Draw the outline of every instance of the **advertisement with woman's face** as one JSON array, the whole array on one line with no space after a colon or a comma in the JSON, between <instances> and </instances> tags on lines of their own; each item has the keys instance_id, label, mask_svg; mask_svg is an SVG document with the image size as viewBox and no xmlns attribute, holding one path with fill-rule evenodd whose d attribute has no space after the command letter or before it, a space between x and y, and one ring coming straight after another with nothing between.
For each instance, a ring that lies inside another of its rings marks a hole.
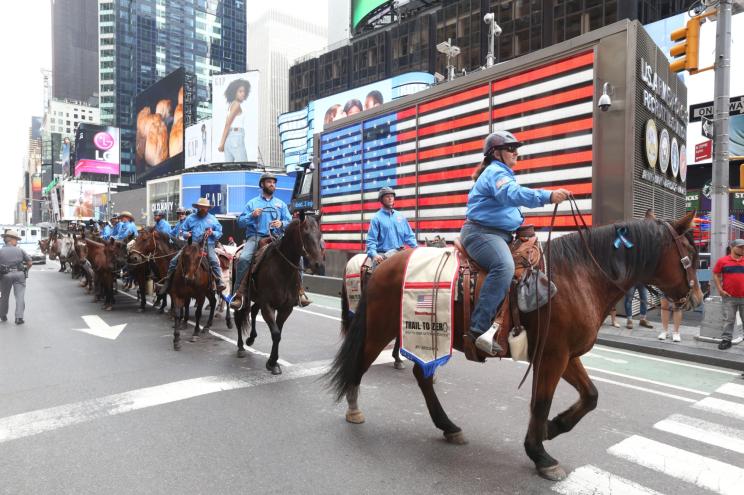
<instances>
[{"instance_id":1,"label":"advertisement with woman's face","mask_svg":"<svg viewBox=\"0 0 744 495\"><path fill-rule=\"evenodd\" d=\"M256 162L258 155L258 91L259 75L257 71L244 73L212 76L212 161L216 163L231 162Z\"/></svg>"},{"instance_id":2,"label":"advertisement with woman's face","mask_svg":"<svg viewBox=\"0 0 744 495\"><path fill-rule=\"evenodd\" d=\"M391 84L389 80L386 80L327 97L316 101L314 105L315 109L315 122L322 122L322 129L316 127L315 131L318 132L326 127L331 123L342 118L351 116L378 106L383 104L391 99Z\"/></svg>"}]
</instances>

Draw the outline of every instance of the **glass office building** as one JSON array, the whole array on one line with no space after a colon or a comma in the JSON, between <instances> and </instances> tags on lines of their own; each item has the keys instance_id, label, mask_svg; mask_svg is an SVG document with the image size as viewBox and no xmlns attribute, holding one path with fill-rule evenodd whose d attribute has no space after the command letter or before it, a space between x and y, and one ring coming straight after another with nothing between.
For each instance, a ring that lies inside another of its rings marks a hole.
<instances>
[{"instance_id":1,"label":"glass office building","mask_svg":"<svg viewBox=\"0 0 744 495\"><path fill-rule=\"evenodd\" d=\"M99 83L101 122L121 128L121 159L122 181L129 182L134 178L134 121L133 108L135 96L163 77L182 66L193 77L196 120L210 117L210 76L219 73L246 72L246 0L98 0L99 40Z\"/></svg>"},{"instance_id":2,"label":"glass office building","mask_svg":"<svg viewBox=\"0 0 744 495\"><path fill-rule=\"evenodd\" d=\"M488 49L488 27L483 20L484 14L492 12L502 31L495 44L495 62L501 62L558 43L623 19L636 19L645 24L685 11L691 2L685 0L426 0L407 3L419 7L416 12L400 12L388 26L364 29L347 44L314 58L305 58L290 68L290 111L302 109L310 101L410 71L447 74L445 57L436 51L436 45L449 39L460 48L460 54L454 61L457 72L475 70L484 65Z\"/></svg>"}]
</instances>

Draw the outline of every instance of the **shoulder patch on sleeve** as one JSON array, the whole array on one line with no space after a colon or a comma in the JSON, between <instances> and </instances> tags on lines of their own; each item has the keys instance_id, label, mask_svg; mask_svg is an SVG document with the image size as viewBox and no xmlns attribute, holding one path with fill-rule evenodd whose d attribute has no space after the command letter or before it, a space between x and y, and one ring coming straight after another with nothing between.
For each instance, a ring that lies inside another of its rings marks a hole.
<instances>
[{"instance_id":1,"label":"shoulder patch on sleeve","mask_svg":"<svg viewBox=\"0 0 744 495\"><path fill-rule=\"evenodd\" d=\"M496 183L496 187L499 188L508 183L511 182L512 179L507 177L501 177Z\"/></svg>"}]
</instances>

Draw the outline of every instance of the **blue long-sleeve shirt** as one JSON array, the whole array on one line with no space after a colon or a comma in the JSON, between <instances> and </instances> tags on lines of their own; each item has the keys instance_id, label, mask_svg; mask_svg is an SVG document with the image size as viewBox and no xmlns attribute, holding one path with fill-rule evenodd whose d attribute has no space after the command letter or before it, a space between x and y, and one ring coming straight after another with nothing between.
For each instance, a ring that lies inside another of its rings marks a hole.
<instances>
[{"instance_id":1,"label":"blue long-sleeve shirt","mask_svg":"<svg viewBox=\"0 0 744 495\"><path fill-rule=\"evenodd\" d=\"M212 245L222 237L222 227L220 223L214 215L208 213L203 217L199 217L197 213L193 213L187 217L181 228L182 232L190 232L194 242L201 242L203 236L208 228L212 228L212 233L208 239L208 244Z\"/></svg>"},{"instance_id":2,"label":"blue long-sleeve shirt","mask_svg":"<svg viewBox=\"0 0 744 495\"><path fill-rule=\"evenodd\" d=\"M286 228L291 221L291 217L288 207L281 199L274 197L267 199L260 195L248 202L244 208L244 212L238 217L238 226L245 229L246 238L258 235L264 237L269 235L269 224L274 220L281 220L283 229ZM263 209L261 216L256 217L252 217L252 212L259 207Z\"/></svg>"},{"instance_id":3,"label":"blue long-sleeve shirt","mask_svg":"<svg viewBox=\"0 0 744 495\"><path fill-rule=\"evenodd\" d=\"M170 230L169 235L174 238L178 239L182 239L182 234L183 226L185 219L181 221L178 221Z\"/></svg>"},{"instance_id":4,"label":"blue long-sleeve shirt","mask_svg":"<svg viewBox=\"0 0 744 495\"><path fill-rule=\"evenodd\" d=\"M469 193L466 214L467 219L481 225L506 231L513 232L523 223L524 219L519 207L524 206L533 208L543 206L550 202L551 191L524 187L517 184L513 171L504 164L498 161L493 161L482 173Z\"/></svg>"},{"instance_id":5,"label":"blue long-sleeve shirt","mask_svg":"<svg viewBox=\"0 0 744 495\"><path fill-rule=\"evenodd\" d=\"M111 236L113 231L113 227L111 225L107 224L106 224L103 229L101 233L101 238L104 240L108 240Z\"/></svg>"},{"instance_id":6,"label":"blue long-sleeve shirt","mask_svg":"<svg viewBox=\"0 0 744 495\"><path fill-rule=\"evenodd\" d=\"M118 232L113 237L117 240L126 240L131 234L136 238L138 234L137 228L133 222L126 221L122 221L117 225L119 228Z\"/></svg>"},{"instance_id":7,"label":"blue long-sleeve shirt","mask_svg":"<svg viewBox=\"0 0 744 495\"><path fill-rule=\"evenodd\" d=\"M412 248L417 247L417 243L416 238L406 218L399 211L382 208L372 218L366 240L367 244L367 255L372 258L378 254L386 252L393 249L397 249L407 245Z\"/></svg>"},{"instance_id":8,"label":"blue long-sleeve shirt","mask_svg":"<svg viewBox=\"0 0 744 495\"><path fill-rule=\"evenodd\" d=\"M171 228L170 224L164 219L162 217L155 225L155 230L167 236L170 236L171 232Z\"/></svg>"}]
</instances>

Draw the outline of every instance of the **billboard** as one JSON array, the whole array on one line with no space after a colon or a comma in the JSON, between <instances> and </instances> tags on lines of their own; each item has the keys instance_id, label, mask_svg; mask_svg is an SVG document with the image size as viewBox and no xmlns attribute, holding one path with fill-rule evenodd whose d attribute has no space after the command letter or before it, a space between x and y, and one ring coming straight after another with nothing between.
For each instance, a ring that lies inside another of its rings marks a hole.
<instances>
[{"instance_id":1,"label":"billboard","mask_svg":"<svg viewBox=\"0 0 744 495\"><path fill-rule=\"evenodd\" d=\"M118 128L84 123L79 123L75 136L76 162L73 173L77 177L82 173L106 174L119 175L120 155L120 134Z\"/></svg>"},{"instance_id":2,"label":"billboard","mask_svg":"<svg viewBox=\"0 0 744 495\"><path fill-rule=\"evenodd\" d=\"M186 128L185 143L185 168L190 168L211 163L212 149L212 119L207 119Z\"/></svg>"},{"instance_id":3,"label":"billboard","mask_svg":"<svg viewBox=\"0 0 744 495\"><path fill-rule=\"evenodd\" d=\"M184 98L185 70L181 67L136 96L134 111L136 118L136 138L135 161L137 178L140 183L149 177L184 168L184 108L188 112L192 106Z\"/></svg>"},{"instance_id":4,"label":"billboard","mask_svg":"<svg viewBox=\"0 0 744 495\"><path fill-rule=\"evenodd\" d=\"M212 77L212 162L216 163L231 162L256 162L258 155L258 112L259 98L258 89L259 75L258 71L244 73L216 75Z\"/></svg>"},{"instance_id":5,"label":"billboard","mask_svg":"<svg viewBox=\"0 0 744 495\"><path fill-rule=\"evenodd\" d=\"M368 17L381 6L385 4L390 3L389 0L352 0L352 10L351 8L352 26L355 31L359 24Z\"/></svg>"},{"instance_id":6,"label":"billboard","mask_svg":"<svg viewBox=\"0 0 744 495\"><path fill-rule=\"evenodd\" d=\"M170 222L177 222L176 211L181 204L181 178L177 176L147 182L147 202L148 206L147 215L147 220L148 224L152 222L155 211L162 210L166 211L166 220Z\"/></svg>"},{"instance_id":7,"label":"billboard","mask_svg":"<svg viewBox=\"0 0 744 495\"><path fill-rule=\"evenodd\" d=\"M62 220L70 220L96 218L96 211L94 199L96 195L100 195L107 192L107 184L102 182L67 181L63 183L63 195L61 212Z\"/></svg>"},{"instance_id":8,"label":"billboard","mask_svg":"<svg viewBox=\"0 0 744 495\"><path fill-rule=\"evenodd\" d=\"M42 137L43 117L33 116L31 124L31 139L41 139Z\"/></svg>"},{"instance_id":9,"label":"billboard","mask_svg":"<svg viewBox=\"0 0 744 495\"><path fill-rule=\"evenodd\" d=\"M313 135L322 131L326 126L335 121L370 109L429 88L435 81L434 75L423 72L411 72L310 102L306 109L280 115L277 120L284 157L285 170L291 172L302 169L304 164L309 163L313 152L312 145Z\"/></svg>"}]
</instances>

